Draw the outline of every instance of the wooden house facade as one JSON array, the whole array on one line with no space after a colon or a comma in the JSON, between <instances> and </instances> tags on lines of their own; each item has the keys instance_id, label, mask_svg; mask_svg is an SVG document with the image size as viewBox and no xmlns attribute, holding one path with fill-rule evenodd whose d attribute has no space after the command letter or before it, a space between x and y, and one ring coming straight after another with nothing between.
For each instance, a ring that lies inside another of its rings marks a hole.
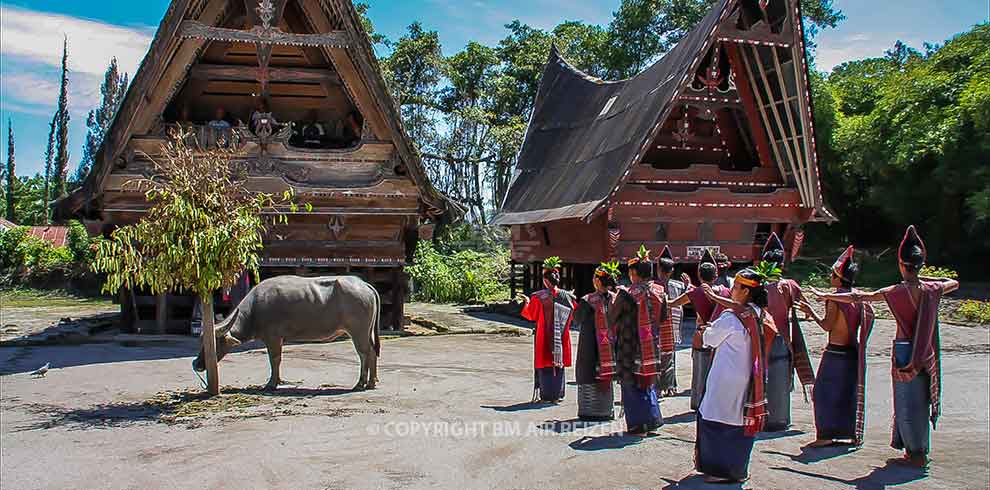
<instances>
[{"instance_id":1,"label":"wooden house facade","mask_svg":"<svg viewBox=\"0 0 990 490\"><path fill-rule=\"evenodd\" d=\"M402 268L411 257L422 224L443 219L447 202L431 185L385 85L374 52L350 0L173 0L131 85L82 188L57 204L58 216L81 218L91 233L106 235L118 226L137 221L150 205L132 182L149 176L169 129L178 125L191 129L195 142L205 148L222 140L235 148L234 160L246 167L248 189L279 194L292 188L299 204L310 203L313 211L289 216L288 224L269 227L262 259L262 277L291 273L306 275L359 274L377 287L383 300L383 330L401 328L407 280ZM141 331L188 331L191 299L176 295L153 297L123 290L120 298L125 318Z\"/></svg>"},{"instance_id":2,"label":"wooden house facade","mask_svg":"<svg viewBox=\"0 0 990 490\"><path fill-rule=\"evenodd\" d=\"M527 291L540 288L538 261L555 254L564 260L564 287L588 291L593 266L602 260L631 258L642 243L656 254L667 244L679 262L698 262L705 248L714 248L736 264L753 261L771 230L785 237L793 255L803 239L802 225L810 221L830 221L836 219L823 203L814 138L814 129L799 0L721 0L672 50L638 75L622 81L605 81L583 74L553 49L545 67L514 177L495 223L510 227L514 285Z\"/></svg>"}]
</instances>

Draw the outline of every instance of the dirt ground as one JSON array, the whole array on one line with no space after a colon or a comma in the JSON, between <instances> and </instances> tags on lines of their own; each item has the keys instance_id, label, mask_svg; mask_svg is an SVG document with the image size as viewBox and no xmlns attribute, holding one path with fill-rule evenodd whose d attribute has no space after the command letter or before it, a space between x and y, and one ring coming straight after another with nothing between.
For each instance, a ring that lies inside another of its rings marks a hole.
<instances>
[{"instance_id":1,"label":"dirt ground","mask_svg":"<svg viewBox=\"0 0 990 490\"><path fill-rule=\"evenodd\" d=\"M143 488L454 489L682 489L709 488L691 469L696 426L687 395L664 399L662 408L666 423L659 437L640 440L623 436L624 423L576 424L576 387L568 385L566 402L556 406L532 405L531 337L506 334L466 334L392 339L384 341L378 390L351 393L347 389L357 380L357 358L348 342L290 345L284 350L283 377L292 381L273 394L251 388L267 380L267 358L262 348L248 346L221 362L221 380L226 389L219 399L206 400L197 395L201 386L189 368L197 339L178 337L128 337L127 341L69 346L0 347L0 485L5 489L62 488ZM990 489L990 411L987 394L990 371L990 329L943 325L945 395L942 420L933 436L933 467L927 475L886 464L899 454L888 446L891 409L888 351L894 327L891 321L879 321L872 341L868 393L867 443L859 450L801 448L813 438L812 406L804 402L800 387L793 392L793 430L761 436L752 455L751 479L743 489ZM690 384L690 349L678 351L678 378L683 392ZM54 368L42 379L26 374L49 361ZM824 345L825 336L814 332L808 339L815 353Z\"/></svg>"}]
</instances>

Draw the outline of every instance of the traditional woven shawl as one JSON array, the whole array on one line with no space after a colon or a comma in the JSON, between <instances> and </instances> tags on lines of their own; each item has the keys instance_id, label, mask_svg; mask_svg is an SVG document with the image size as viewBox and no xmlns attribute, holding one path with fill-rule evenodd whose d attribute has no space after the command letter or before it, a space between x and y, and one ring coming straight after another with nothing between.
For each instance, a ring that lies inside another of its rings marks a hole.
<instances>
[{"instance_id":1,"label":"traditional woven shawl","mask_svg":"<svg viewBox=\"0 0 990 490\"><path fill-rule=\"evenodd\" d=\"M905 310L907 304L916 307L913 329L902 329L906 331L913 331L912 339L913 345L912 359L910 365L914 372L905 373L898 369L892 360L892 375L895 380L906 382L912 380L922 369L930 375L931 424L935 429L941 410L941 361L938 310L943 291L942 285L938 283L921 281L921 294L919 302L916 306L905 283L884 295L897 323L905 327L910 325Z\"/></svg>"},{"instance_id":2,"label":"traditional woven shawl","mask_svg":"<svg viewBox=\"0 0 990 490\"><path fill-rule=\"evenodd\" d=\"M640 344L640 353L639 366L637 374L641 386L645 388L654 384L658 371L660 359L656 344L658 336L662 339L661 317L665 315L663 310L666 306L662 294L662 288L651 283L640 283L625 289L635 302L637 316L636 322ZM669 348L673 352L673 334L669 331ZM666 315L668 331L670 330L669 315Z\"/></svg>"},{"instance_id":3,"label":"traditional woven shawl","mask_svg":"<svg viewBox=\"0 0 990 490\"><path fill-rule=\"evenodd\" d=\"M763 311L758 319L755 311L748 307L735 313L746 328L751 340L752 350L752 370L747 400L744 405L744 434L753 437L764 429L768 414L765 388L768 374L768 350L776 331L772 316Z\"/></svg>"},{"instance_id":4,"label":"traditional woven shawl","mask_svg":"<svg viewBox=\"0 0 990 490\"><path fill-rule=\"evenodd\" d=\"M767 284L768 298L770 305L768 309L774 320L792 355L793 366L802 385L807 402L807 388L814 384L815 376L804 336L793 307L797 296L800 292L800 288L794 280L784 279L775 283Z\"/></svg>"},{"instance_id":5,"label":"traditional woven shawl","mask_svg":"<svg viewBox=\"0 0 990 490\"><path fill-rule=\"evenodd\" d=\"M865 429L866 401L866 371L867 365L866 358L868 341L874 325L874 311L871 305L863 303L859 305L858 326L859 330L858 341L857 399L857 410L854 442L858 445L863 445Z\"/></svg>"},{"instance_id":6,"label":"traditional woven shawl","mask_svg":"<svg viewBox=\"0 0 990 490\"><path fill-rule=\"evenodd\" d=\"M583 298L593 309L599 362L598 371L596 377L599 381L610 382L615 374L616 368L613 352L612 340L616 334L615 329L607 323L607 310L614 298L614 293L606 292L607 298L599 293L590 293Z\"/></svg>"}]
</instances>

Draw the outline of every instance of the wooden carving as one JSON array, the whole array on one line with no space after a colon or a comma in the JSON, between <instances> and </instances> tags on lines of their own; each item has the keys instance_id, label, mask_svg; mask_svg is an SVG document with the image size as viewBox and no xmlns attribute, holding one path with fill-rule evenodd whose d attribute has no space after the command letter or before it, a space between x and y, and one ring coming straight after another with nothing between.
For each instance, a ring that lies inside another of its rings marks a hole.
<instances>
[{"instance_id":1,"label":"wooden carving","mask_svg":"<svg viewBox=\"0 0 990 490\"><path fill-rule=\"evenodd\" d=\"M273 27L269 29L257 26L249 30L242 30L210 26L197 21L185 20L180 27L180 36L184 38L198 39L227 42L241 42L254 44L283 45L307 47L347 48L351 43L348 35L343 31L334 31L317 34L303 34L287 33L278 28Z\"/></svg>"}]
</instances>

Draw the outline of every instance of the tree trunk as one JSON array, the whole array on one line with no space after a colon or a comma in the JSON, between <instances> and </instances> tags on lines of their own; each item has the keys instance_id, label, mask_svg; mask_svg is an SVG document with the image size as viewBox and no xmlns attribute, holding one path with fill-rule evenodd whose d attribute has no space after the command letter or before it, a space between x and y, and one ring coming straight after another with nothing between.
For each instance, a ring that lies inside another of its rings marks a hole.
<instances>
[{"instance_id":1,"label":"tree trunk","mask_svg":"<svg viewBox=\"0 0 990 490\"><path fill-rule=\"evenodd\" d=\"M208 393L212 396L219 395L218 365L216 347L216 338L214 330L214 312L212 300L212 294L201 297L202 305L202 338L205 364L207 375L207 387Z\"/></svg>"}]
</instances>

